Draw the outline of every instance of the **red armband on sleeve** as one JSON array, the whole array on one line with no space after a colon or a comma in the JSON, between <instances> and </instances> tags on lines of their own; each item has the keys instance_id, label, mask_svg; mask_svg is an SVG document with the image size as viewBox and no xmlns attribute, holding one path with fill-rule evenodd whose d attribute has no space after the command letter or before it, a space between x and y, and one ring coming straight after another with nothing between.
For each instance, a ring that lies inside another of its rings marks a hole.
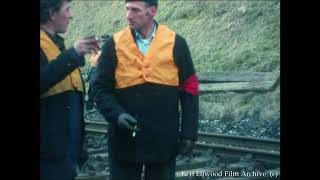
<instances>
[{"instance_id":1,"label":"red armband on sleeve","mask_svg":"<svg viewBox=\"0 0 320 180\"><path fill-rule=\"evenodd\" d=\"M190 93L191 94L195 96L199 94L199 86L198 77L194 74L192 75L185 80L180 86L179 84L179 90Z\"/></svg>"}]
</instances>

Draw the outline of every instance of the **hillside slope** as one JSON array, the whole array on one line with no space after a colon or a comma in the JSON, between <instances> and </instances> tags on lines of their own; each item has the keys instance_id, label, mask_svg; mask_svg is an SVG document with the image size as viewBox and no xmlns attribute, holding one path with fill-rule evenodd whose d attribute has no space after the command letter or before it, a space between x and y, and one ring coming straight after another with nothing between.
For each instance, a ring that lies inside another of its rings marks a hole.
<instances>
[{"instance_id":1,"label":"hillside slope","mask_svg":"<svg viewBox=\"0 0 320 180\"><path fill-rule=\"evenodd\" d=\"M280 3L278 0L274 1L208 1L201 0L193 1L171 1L159 0L159 11L156 19L160 23L166 24L184 37L185 37L189 45L197 71L236 71L240 70L251 71L271 71L279 69L280 30ZM111 34L127 26L125 15L125 7L123 1L111 1L107 0L103 1L85 1L79 0L72 2L72 10L74 17L65 36L67 44L71 45L71 42L77 37L86 35L107 33Z\"/></svg>"},{"instance_id":2,"label":"hillside slope","mask_svg":"<svg viewBox=\"0 0 320 180\"><path fill-rule=\"evenodd\" d=\"M260 1L254 1L250 0L246 1L223 1L207 0L181 1L159 0L159 8L156 20L160 23L166 24L184 37L189 45L195 66L198 72L218 71L248 71L267 72L279 70L280 66L280 0ZM276 91L265 94L258 94L252 93L238 94L230 93L201 96L200 111L201 119L206 119L213 120L230 118L236 121L247 118L253 119L257 121L262 120L271 121L279 116L280 106L280 93L278 87ZM126 13L124 1L112 1L76 0L72 2L72 10L74 17L70 25L67 33L63 35L66 39L66 43L69 47L77 37L96 34L99 35L106 33L112 34L127 26L125 17Z\"/></svg>"}]
</instances>

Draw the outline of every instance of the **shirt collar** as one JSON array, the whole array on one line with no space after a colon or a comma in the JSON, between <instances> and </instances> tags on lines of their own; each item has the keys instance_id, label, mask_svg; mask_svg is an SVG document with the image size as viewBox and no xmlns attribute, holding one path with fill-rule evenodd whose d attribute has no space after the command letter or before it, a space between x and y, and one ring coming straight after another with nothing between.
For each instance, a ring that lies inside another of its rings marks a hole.
<instances>
[{"instance_id":1,"label":"shirt collar","mask_svg":"<svg viewBox=\"0 0 320 180\"><path fill-rule=\"evenodd\" d=\"M156 23L153 23L154 27L153 25L153 30L151 34L146 40L150 40L155 36L156 28L157 30ZM133 32L135 32L135 36L137 40L143 40L142 36L136 31Z\"/></svg>"},{"instance_id":2,"label":"shirt collar","mask_svg":"<svg viewBox=\"0 0 320 180\"><path fill-rule=\"evenodd\" d=\"M59 48L62 52L65 48L64 39L64 38L57 34L52 34L47 31L43 28L40 27L40 29L42 29L49 37Z\"/></svg>"}]
</instances>

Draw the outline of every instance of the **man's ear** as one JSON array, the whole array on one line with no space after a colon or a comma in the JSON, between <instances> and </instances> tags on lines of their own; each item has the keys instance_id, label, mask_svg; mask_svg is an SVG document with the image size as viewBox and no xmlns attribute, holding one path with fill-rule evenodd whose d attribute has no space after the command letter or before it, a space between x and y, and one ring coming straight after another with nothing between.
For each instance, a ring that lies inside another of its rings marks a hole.
<instances>
[{"instance_id":1,"label":"man's ear","mask_svg":"<svg viewBox=\"0 0 320 180\"><path fill-rule=\"evenodd\" d=\"M155 16L157 12L157 7L155 6L151 6L150 9L150 14L153 16Z\"/></svg>"},{"instance_id":2,"label":"man's ear","mask_svg":"<svg viewBox=\"0 0 320 180\"><path fill-rule=\"evenodd\" d=\"M51 10L49 10L49 19L53 21L55 20L56 16L56 12L54 12Z\"/></svg>"}]
</instances>

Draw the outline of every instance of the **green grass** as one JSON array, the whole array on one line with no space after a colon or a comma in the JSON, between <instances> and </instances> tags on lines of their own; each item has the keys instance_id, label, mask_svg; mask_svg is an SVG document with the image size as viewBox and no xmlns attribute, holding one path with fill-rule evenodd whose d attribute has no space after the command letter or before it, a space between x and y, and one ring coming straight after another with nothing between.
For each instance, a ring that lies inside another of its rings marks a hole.
<instances>
[{"instance_id":1,"label":"green grass","mask_svg":"<svg viewBox=\"0 0 320 180\"><path fill-rule=\"evenodd\" d=\"M189 46L194 63L197 72L222 71L232 71L267 72L279 70L280 66L280 0L271 1L245 0L237 1L209 0L181 1L159 0L159 7L156 19L159 22L167 25L185 38ZM63 35L65 37L67 46L71 46L76 39L81 36L94 35L101 35L105 33L113 34L127 26L124 1L112 1L108 0L102 1L92 1L74 0L72 4L73 19L69 26L68 32ZM223 118L226 114L230 115L236 119L247 117L253 117L267 120L279 113L280 106L279 90L265 94L256 94L252 93L242 94L235 94L231 93L201 96L200 111L201 118L210 119Z\"/></svg>"},{"instance_id":2,"label":"green grass","mask_svg":"<svg viewBox=\"0 0 320 180\"><path fill-rule=\"evenodd\" d=\"M263 94L259 94L251 92L246 93L242 94L236 93L228 93L204 95L200 97L200 119L222 120L226 120L226 119L235 121L247 118L251 118L262 121L270 121L279 115L280 111L280 99L279 88L273 92Z\"/></svg>"}]
</instances>

